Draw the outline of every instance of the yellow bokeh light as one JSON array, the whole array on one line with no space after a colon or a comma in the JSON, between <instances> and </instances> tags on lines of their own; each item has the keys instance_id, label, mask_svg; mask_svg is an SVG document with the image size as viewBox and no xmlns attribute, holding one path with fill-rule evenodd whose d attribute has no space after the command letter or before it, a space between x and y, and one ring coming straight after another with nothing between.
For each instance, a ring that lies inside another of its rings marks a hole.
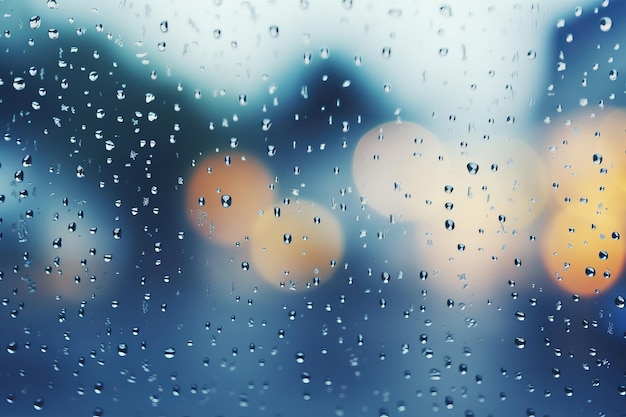
<instances>
[{"instance_id":1,"label":"yellow bokeh light","mask_svg":"<svg viewBox=\"0 0 626 417\"><path fill-rule=\"evenodd\" d=\"M217 154L207 157L198 163L186 187L185 204L188 220L196 231L215 242L224 245L232 245L242 240L248 233L259 215L259 211L270 205L273 200L273 196L270 186L272 180L263 165L254 158L234 152Z\"/></svg>"},{"instance_id":2,"label":"yellow bokeh light","mask_svg":"<svg viewBox=\"0 0 626 417\"><path fill-rule=\"evenodd\" d=\"M448 163L444 147L433 134L421 126L410 122L389 122L369 131L362 137L355 150L353 161L353 175L360 195L366 199L368 205L385 216L393 215L406 220L424 219L438 212L443 202L443 188L448 170Z\"/></svg>"},{"instance_id":3,"label":"yellow bokeh light","mask_svg":"<svg viewBox=\"0 0 626 417\"><path fill-rule=\"evenodd\" d=\"M616 282L623 269L626 252L626 247L623 240L619 239L624 223L624 218L606 213L590 216L580 216L575 209L565 209L559 211L553 216L541 235L542 245L542 256L546 270L555 281L558 286L572 294L591 295L601 292Z\"/></svg>"},{"instance_id":4,"label":"yellow bokeh light","mask_svg":"<svg viewBox=\"0 0 626 417\"><path fill-rule=\"evenodd\" d=\"M251 268L277 288L284 283L287 288L290 283L295 283L297 288L324 283L331 275L342 257L344 249L344 237L339 222L329 210L308 200L296 200L267 207L262 216L256 220L249 237L249 245L251 253Z\"/></svg>"},{"instance_id":5,"label":"yellow bokeh light","mask_svg":"<svg viewBox=\"0 0 626 417\"><path fill-rule=\"evenodd\" d=\"M626 203L625 195L626 189L626 111L619 109L606 109L594 114L577 113L570 119L559 122L551 132L546 144L548 165L553 197L553 214L542 236L542 257L545 268L561 288L571 293L590 295L601 293L618 280L623 268L626 248L622 240L614 239L625 225Z\"/></svg>"}]
</instances>

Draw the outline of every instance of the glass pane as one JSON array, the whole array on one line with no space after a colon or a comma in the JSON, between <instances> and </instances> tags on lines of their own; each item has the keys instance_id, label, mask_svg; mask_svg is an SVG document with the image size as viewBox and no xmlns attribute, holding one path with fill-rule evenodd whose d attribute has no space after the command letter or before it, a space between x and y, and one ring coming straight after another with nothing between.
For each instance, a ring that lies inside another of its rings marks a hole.
<instances>
[{"instance_id":1,"label":"glass pane","mask_svg":"<svg viewBox=\"0 0 626 417\"><path fill-rule=\"evenodd\" d=\"M45 2L0 1L0 279L0 416L366 416L435 415L491 416L624 415L626 390L624 284L626 197L626 102L623 78L624 1L425 2L327 0L232 2L219 0L178 2L49 0Z\"/></svg>"}]
</instances>

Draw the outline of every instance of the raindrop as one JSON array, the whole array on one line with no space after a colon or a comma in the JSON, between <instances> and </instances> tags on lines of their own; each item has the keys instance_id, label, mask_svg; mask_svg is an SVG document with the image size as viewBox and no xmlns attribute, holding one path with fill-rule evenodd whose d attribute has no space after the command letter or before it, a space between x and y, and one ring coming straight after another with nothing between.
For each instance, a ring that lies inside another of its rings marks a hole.
<instances>
[{"instance_id":1,"label":"raindrop","mask_svg":"<svg viewBox=\"0 0 626 417\"><path fill-rule=\"evenodd\" d=\"M438 52L441 57L445 57L448 53L449 52L448 48L440 48Z\"/></svg>"},{"instance_id":2,"label":"raindrop","mask_svg":"<svg viewBox=\"0 0 626 417\"><path fill-rule=\"evenodd\" d=\"M320 55L322 59L328 59L330 55L330 52L328 47L324 47L320 49Z\"/></svg>"},{"instance_id":3,"label":"raindrop","mask_svg":"<svg viewBox=\"0 0 626 417\"><path fill-rule=\"evenodd\" d=\"M600 30L604 32L608 32L612 27L612 19L609 17L602 17L600 20Z\"/></svg>"},{"instance_id":4,"label":"raindrop","mask_svg":"<svg viewBox=\"0 0 626 417\"><path fill-rule=\"evenodd\" d=\"M95 71L91 71L88 76L89 80L92 81L92 82L97 80L98 78L98 73Z\"/></svg>"},{"instance_id":5,"label":"raindrop","mask_svg":"<svg viewBox=\"0 0 626 417\"><path fill-rule=\"evenodd\" d=\"M524 321L526 316L525 317L525 313L521 311L517 311L515 314L515 317L520 321Z\"/></svg>"},{"instance_id":6,"label":"raindrop","mask_svg":"<svg viewBox=\"0 0 626 417\"><path fill-rule=\"evenodd\" d=\"M35 410L40 411L43 409L44 405L44 399L40 397L39 397L34 400L33 406Z\"/></svg>"},{"instance_id":7,"label":"raindrop","mask_svg":"<svg viewBox=\"0 0 626 417\"><path fill-rule=\"evenodd\" d=\"M240 93L238 97L239 104L243 106L246 105L247 105L248 99L246 94L244 93Z\"/></svg>"},{"instance_id":8,"label":"raindrop","mask_svg":"<svg viewBox=\"0 0 626 417\"><path fill-rule=\"evenodd\" d=\"M592 157L592 160L595 165L598 165L602 163L603 159L602 155L598 153L594 153Z\"/></svg>"},{"instance_id":9,"label":"raindrop","mask_svg":"<svg viewBox=\"0 0 626 417\"><path fill-rule=\"evenodd\" d=\"M615 299L615 304L618 308L623 309L626 304L626 300L625 299L622 295L618 295Z\"/></svg>"},{"instance_id":10,"label":"raindrop","mask_svg":"<svg viewBox=\"0 0 626 417\"><path fill-rule=\"evenodd\" d=\"M122 357L126 356L128 352L128 347L126 343L120 343L119 345L118 343L117 351L118 355Z\"/></svg>"},{"instance_id":11,"label":"raindrop","mask_svg":"<svg viewBox=\"0 0 626 417\"><path fill-rule=\"evenodd\" d=\"M607 260L609 255L607 251L601 250L598 255L600 260Z\"/></svg>"},{"instance_id":12,"label":"raindrop","mask_svg":"<svg viewBox=\"0 0 626 417\"><path fill-rule=\"evenodd\" d=\"M48 37L53 40L56 39L58 39L59 35L59 33L57 29L53 29L53 28L48 30Z\"/></svg>"},{"instance_id":13,"label":"raindrop","mask_svg":"<svg viewBox=\"0 0 626 417\"><path fill-rule=\"evenodd\" d=\"M160 23L160 30L163 34L164 33L168 32L169 28L168 22L169 21L165 20Z\"/></svg>"},{"instance_id":14,"label":"raindrop","mask_svg":"<svg viewBox=\"0 0 626 417\"><path fill-rule=\"evenodd\" d=\"M283 237L283 240L285 244L290 244L292 241L292 235L288 233L285 233Z\"/></svg>"},{"instance_id":15,"label":"raindrop","mask_svg":"<svg viewBox=\"0 0 626 417\"><path fill-rule=\"evenodd\" d=\"M518 349L522 349L525 348L526 344L526 342L525 338L521 337L516 337L514 343L515 341L515 345Z\"/></svg>"},{"instance_id":16,"label":"raindrop","mask_svg":"<svg viewBox=\"0 0 626 417\"><path fill-rule=\"evenodd\" d=\"M477 163L471 162L466 165L467 169L470 175L476 175L479 169L479 165Z\"/></svg>"},{"instance_id":17,"label":"raindrop","mask_svg":"<svg viewBox=\"0 0 626 417\"><path fill-rule=\"evenodd\" d=\"M455 226L455 224L453 220L449 219L446 219L444 224L446 229L446 230L450 231L454 230Z\"/></svg>"},{"instance_id":18,"label":"raindrop","mask_svg":"<svg viewBox=\"0 0 626 417\"><path fill-rule=\"evenodd\" d=\"M37 29L39 28L41 23L41 19L40 16L32 16L29 21L30 28L33 29Z\"/></svg>"},{"instance_id":19,"label":"raindrop","mask_svg":"<svg viewBox=\"0 0 626 417\"><path fill-rule=\"evenodd\" d=\"M247 271L250 269L250 265L249 262L245 261L244 260L241 264L241 266L242 270Z\"/></svg>"},{"instance_id":20,"label":"raindrop","mask_svg":"<svg viewBox=\"0 0 626 417\"><path fill-rule=\"evenodd\" d=\"M594 277L596 273L595 268L589 266L585 268L585 275L588 277Z\"/></svg>"},{"instance_id":21,"label":"raindrop","mask_svg":"<svg viewBox=\"0 0 626 417\"><path fill-rule=\"evenodd\" d=\"M275 25L273 25L269 27L269 33L272 38L277 38L279 34L279 27Z\"/></svg>"},{"instance_id":22,"label":"raindrop","mask_svg":"<svg viewBox=\"0 0 626 417\"><path fill-rule=\"evenodd\" d=\"M616 69L611 69L609 72L609 78L611 81L615 81L618 77L618 70Z\"/></svg>"},{"instance_id":23,"label":"raindrop","mask_svg":"<svg viewBox=\"0 0 626 417\"><path fill-rule=\"evenodd\" d=\"M23 77L15 77L13 81L13 86L15 90L20 91L25 89L26 83Z\"/></svg>"},{"instance_id":24,"label":"raindrop","mask_svg":"<svg viewBox=\"0 0 626 417\"><path fill-rule=\"evenodd\" d=\"M164 354L165 358L170 359L174 358L176 353L174 348L170 347L164 350Z\"/></svg>"},{"instance_id":25,"label":"raindrop","mask_svg":"<svg viewBox=\"0 0 626 417\"><path fill-rule=\"evenodd\" d=\"M386 46L388 47L383 47L381 53L382 53L382 57L386 59L389 59L391 55L391 47L390 47Z\"/></svg>"},{"instance_id":26,"label":"raindrop","mask_svg":"<svg viewBox=\"0 0 626 417\"><path fill-rule=\"evenodd\" d=\"M22 162L22 166L25 167L30 167L32 164L32 159L31 155L27 155L23 157Z\"/></svg>"}]
</instances>

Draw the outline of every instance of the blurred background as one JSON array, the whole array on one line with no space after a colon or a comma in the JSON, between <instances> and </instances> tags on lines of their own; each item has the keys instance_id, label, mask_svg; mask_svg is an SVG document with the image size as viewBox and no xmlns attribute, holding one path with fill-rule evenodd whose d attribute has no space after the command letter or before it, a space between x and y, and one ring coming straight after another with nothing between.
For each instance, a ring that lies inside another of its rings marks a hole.
<instances>
[{"instance_id":1,"label":"blurred background","mask_svg":"<svg viewBox=\"0 0 626 417\"><path fill-rule=\"evenodd\" d=\"M407 415L622 416L626 407L624 243L626 203L626 120L621 41L626 7L624 1L498 2L355 1L133 2L62 1L26 2L1 0L0 116L3 135L0 145L0 345L0 416L72 415L187 416L384 416Z\"/></svg>"}]
</instances>

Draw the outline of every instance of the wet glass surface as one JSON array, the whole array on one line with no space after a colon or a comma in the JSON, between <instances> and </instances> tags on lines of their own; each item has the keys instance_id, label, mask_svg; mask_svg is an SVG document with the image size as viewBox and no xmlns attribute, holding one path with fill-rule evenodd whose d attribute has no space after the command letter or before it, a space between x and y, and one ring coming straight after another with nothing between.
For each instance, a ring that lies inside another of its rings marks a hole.
<instances>
[{"instance_id":1,"label":"wet glass surface","mask_svg":"<svg viewBox=\"0 0 626 417\"><path fill-rule=\"evenodd\" d=\"M626 200L626 109L623 42L626 8L624 1L413 2L332 0L233 2L117 1L111 2L0 0L0 347L0 416L390 416L413 415L514 416L626 416L626 333L624 276Z\"/></svg>"}]
</instances>

